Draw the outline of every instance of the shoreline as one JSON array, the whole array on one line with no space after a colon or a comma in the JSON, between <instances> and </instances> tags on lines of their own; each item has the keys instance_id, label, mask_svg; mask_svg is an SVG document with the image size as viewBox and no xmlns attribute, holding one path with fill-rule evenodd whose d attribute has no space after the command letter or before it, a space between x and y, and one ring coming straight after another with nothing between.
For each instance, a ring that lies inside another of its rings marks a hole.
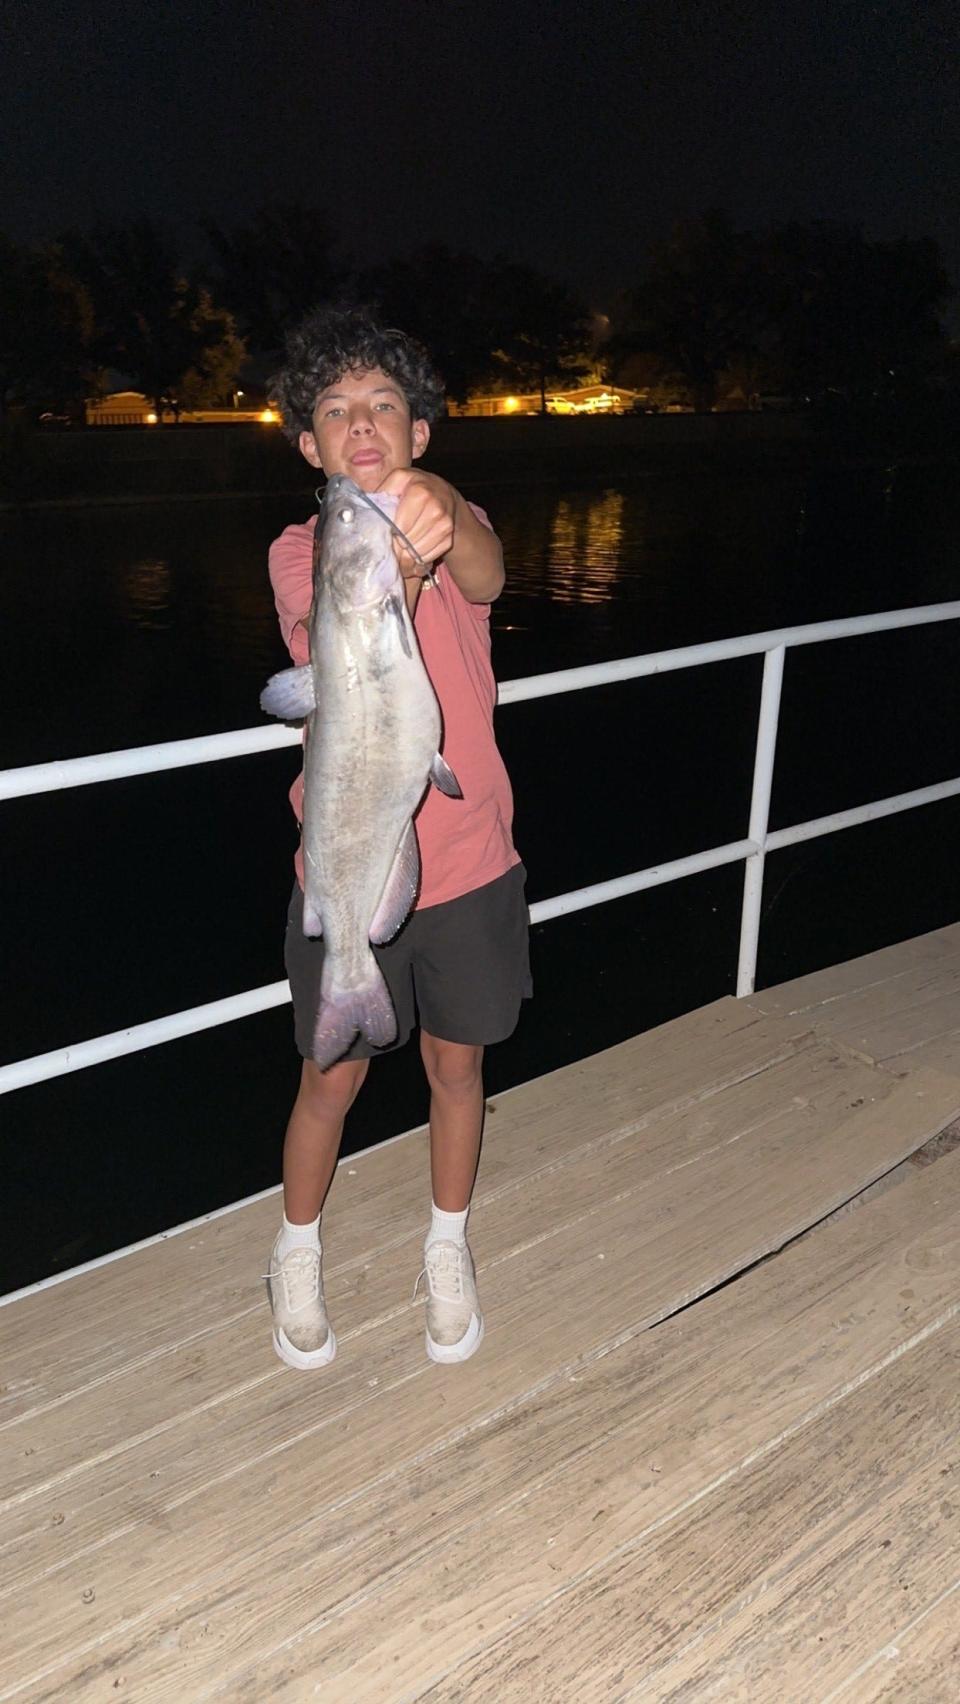
<instances>
[{"instance_id":1,"label":"shoreline","mask_svg":"<svg viewBox=\"0 0 960 1704\"><path fill-rule=\"evenodd\" d=\"M435 424L423 466L456 484L592 483L619 483L677 474L781 472L955 466L958 456L946 434L901 432L892 420L859 430L852 419L825 426L809 413L770 412L705 415L606 416L573 420L551 416L442 419ZM75 432L23 434L9 437L0 477L0 513L155 504L314 497L316 479L276 428L243 425L81 429Z\"/></svg>"}]
</instances>

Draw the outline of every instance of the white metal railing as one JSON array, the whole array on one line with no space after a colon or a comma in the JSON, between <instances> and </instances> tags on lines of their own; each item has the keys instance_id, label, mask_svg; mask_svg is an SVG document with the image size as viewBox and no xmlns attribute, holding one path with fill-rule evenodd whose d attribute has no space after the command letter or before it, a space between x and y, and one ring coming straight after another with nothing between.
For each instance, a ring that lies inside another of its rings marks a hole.
<instances>
[{"instance_id":1,"label":"white metal railing","mask_svg":"<svg viewBox=\"0 0 960 1704\"><path fill-rule=\"evenodd\" d=\"M499 687L501 705L753 655L765 656L749 824L746 838L536 903L529 909L533 924L740 860L745 864L737 988L738 997L754 991L765 856L769 851L959 794L960 777L771 832L769 814L785 653L791 647L894 629L960 619L960 601L792 627L508 681ZM298 744L300 729L267 725L251 729L21 768L0 772L0 800L230 758ZM0 1067L0 1094L283 1004L290 998L288 982L282 981Z\"/></svg>"}]
</instances>

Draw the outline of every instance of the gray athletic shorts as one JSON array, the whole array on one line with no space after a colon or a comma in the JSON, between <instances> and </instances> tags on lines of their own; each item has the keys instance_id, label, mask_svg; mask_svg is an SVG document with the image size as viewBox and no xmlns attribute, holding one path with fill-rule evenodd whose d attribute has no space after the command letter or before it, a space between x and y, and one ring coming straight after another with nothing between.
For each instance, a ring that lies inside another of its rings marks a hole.
<instances>
[{"instance_id":1,"label":"gray athletic shorts","mask_svg":"<svg viewBox=\"0 0 960 1704\"><path fill-rule=\"evenodd\" d=\"M372 949L385 977L397 1015L398 1037L388 1048L378 1049L359 1037L343 1058L368 1058L404 1045L417 1022L436 1038L471 1045L491 1045L510 1036L516 1025L522 1000L532 995L528 942L528 912L525 897L526 869L518 863L501 877L456 899L413 912L393 942ZM297 1050L309 1059L319 1000L324 948L322 939L305 938L302 928L303 894L296 882L289 906L285 944L285 964L292 991Z\"/></svg>"}]
</instances>

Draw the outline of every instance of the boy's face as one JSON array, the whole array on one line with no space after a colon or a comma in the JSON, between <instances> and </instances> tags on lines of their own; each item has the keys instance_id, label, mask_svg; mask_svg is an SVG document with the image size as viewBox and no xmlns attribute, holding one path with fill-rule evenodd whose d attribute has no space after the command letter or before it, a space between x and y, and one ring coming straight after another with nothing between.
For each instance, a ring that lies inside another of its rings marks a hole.
<instances>
[{"instance_id":1,"label":"boy's face","mask_svg":"<svg viewBox=\"0 0 960 1704\"><path fill-rule=\"evenodd\" d=\"M429 439L429 426L425 420L412 421L408 403L398 384L380 369L347 372L319 395L313 414L312 430L300 433L300 449L308 463L328 475L347 474L362 490L376 491L393 470L409 468L413 460L422 455Z\"/></svg>"}]
</instances>

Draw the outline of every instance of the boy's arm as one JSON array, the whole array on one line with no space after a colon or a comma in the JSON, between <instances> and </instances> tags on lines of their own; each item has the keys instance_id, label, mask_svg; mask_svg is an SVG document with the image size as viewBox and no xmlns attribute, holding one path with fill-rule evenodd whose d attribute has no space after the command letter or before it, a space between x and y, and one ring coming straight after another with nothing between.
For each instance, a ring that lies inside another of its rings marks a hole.
<instances>
[{"instance_id":1,"label":"boy's arm","mask_svg":"<svg viewBox=\"0 0 960 1704\"><path fill-rule=\"evenodd\" d=\"M381 490L399 495L396 524L428 563L442 559L466 600L482 605L494 601L504 586L502 546L490 526L479 520L467 502L447 481L419 469L396 470L384 481ZM395 541L398 558L404 576L415 577L422 571L406 551Z\"/></svg>"},{"instance_id":2,"label":"boy's arm","mask_svg":"<svg viewBox=\"0 0 960 1704\"><path fill-rule=\"evenodd\" d=\"M502 547L499 538L489 525L479 520L468 503L454 490L456 510L453 546L445 556L446 567L466 599L474 603L492 603L503 589L505 578Z\"/></svg>"}]
</instances>

